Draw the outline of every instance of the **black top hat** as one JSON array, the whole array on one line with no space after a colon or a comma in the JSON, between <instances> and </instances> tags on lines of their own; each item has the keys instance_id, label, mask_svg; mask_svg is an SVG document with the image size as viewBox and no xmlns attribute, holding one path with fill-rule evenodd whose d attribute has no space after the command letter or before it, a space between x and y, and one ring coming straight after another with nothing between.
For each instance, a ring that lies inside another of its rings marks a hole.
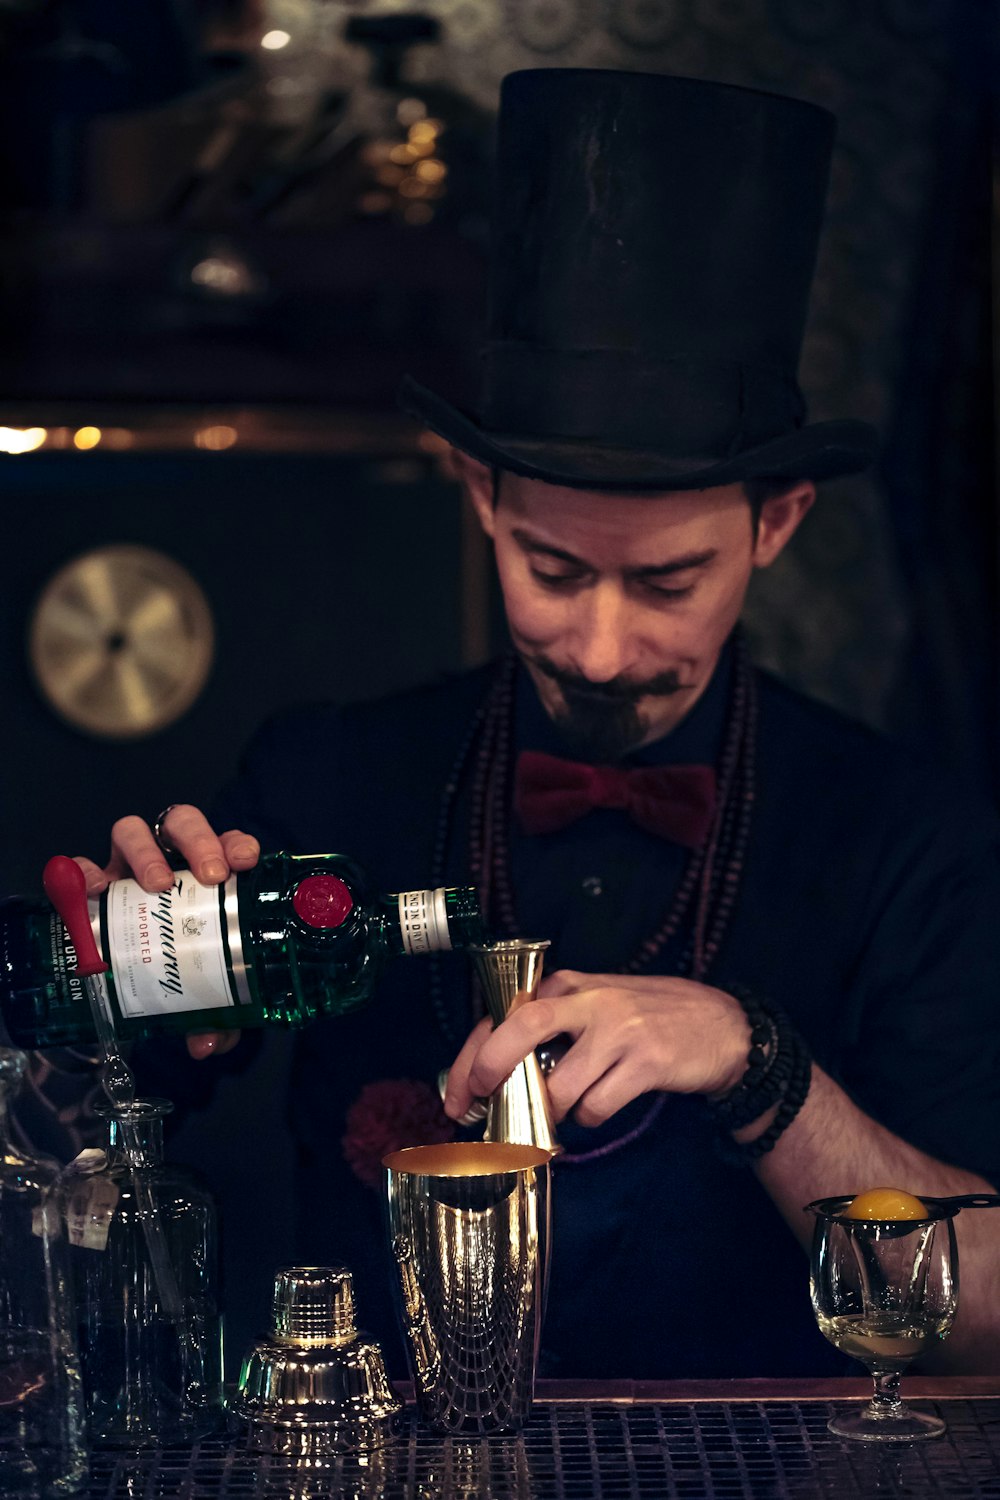
<instances>
[{"instance_id":1,"label":"black top hat","mask_svg":"<svg viewBox=\"0 0 1000 1500\"><path fill-rule=\"evenodd\" d=\"M536 69L506 76L500 103L489 330L479 413L465 412L407 378L399 397L406 409L472 457L532 477L576 487L658 489L706 488L756 476L823 478L864 468L874 456L875 431L857 420L805 425L805 405L796 376L835 131L833 116L816 106L781 96L693 79L602 70Z\"/></svg>"}]
</instances>

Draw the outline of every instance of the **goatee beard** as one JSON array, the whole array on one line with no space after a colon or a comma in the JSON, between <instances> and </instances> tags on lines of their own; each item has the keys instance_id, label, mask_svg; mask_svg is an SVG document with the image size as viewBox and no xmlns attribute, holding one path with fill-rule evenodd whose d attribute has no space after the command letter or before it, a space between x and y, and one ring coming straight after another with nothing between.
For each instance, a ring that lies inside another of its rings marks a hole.
<instances>
[{"instance_id":1,"label":"goatee beard","mask_svg":"<svg viewBox=\"0 0 1000 1500\"><path fill-rule=\"evenodd\" d=\"M634 684L616 679L604 684L595 684L560 668L544 657L533 657L530 663L560 688L563 703L552 711L553 720L574 756L596 764L616 762L643 744L649 733L649 718L638 709L640 701L651 696L671 696L683 689L676 672L668 671L647 682Z\"/></svg>"},{"instance_id":2,"label":"goatee beard","mask_svg":"<svg viewBox=\"0 0 1000 1500\"><path fill-rule=\"evenodd\" d=\"M574 757L596 764L616 763L643 743L648 733L648 721L639 712L634 702L598 701L582 696L570 695L564 691L564 706L555 712L554 721L570 752Z\"/></svg>"}]
</instances>

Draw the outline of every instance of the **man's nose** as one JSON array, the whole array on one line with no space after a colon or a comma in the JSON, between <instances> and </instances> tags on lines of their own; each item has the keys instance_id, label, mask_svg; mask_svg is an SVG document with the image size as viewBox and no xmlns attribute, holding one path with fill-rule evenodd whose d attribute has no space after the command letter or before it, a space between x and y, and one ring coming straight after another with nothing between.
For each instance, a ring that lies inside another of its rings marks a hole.
<instances>
[{"instance_id":1,"label":"man's nose","mask_svg":"<svg viewBox=\"0 0 1000 1500\"><path fill-rule=\"evenodd\" d=\"M631 637L629 604L615 584L602 582L589 591L579 602L579 613L576 623L574 647L575 666L582 676L595 683L609 682L636 666L634 645Z\"/></svg>"}]
</instances>

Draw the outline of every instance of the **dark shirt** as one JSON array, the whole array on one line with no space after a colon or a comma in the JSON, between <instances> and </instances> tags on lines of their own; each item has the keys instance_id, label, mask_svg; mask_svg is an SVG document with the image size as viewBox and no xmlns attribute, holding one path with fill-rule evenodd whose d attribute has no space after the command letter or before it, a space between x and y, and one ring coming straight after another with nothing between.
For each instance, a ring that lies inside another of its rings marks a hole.
<instances>
[{"instance_id":1,"label":"dark shirt","mask_svg":"<svg viewBox=\"0 0 1000 1500\"><path fill-rule=\"evenodd\" d=\"M1000 1033L995 990L1000 967L1000 861L993 813L941 784L883 739L760 673L756 797L739 897L708 983L738 983L780 1002L805 1036L817 1060L873 1117L924 1151L996 1181L1000 1171ZM840 1358L818 1333L810 1310L806 1258L751 1171L723 1163L702 1100L668 1095L654 1123L632 1144L583 1163L561 1158L554 1165L553 1263L541 1373L568 1378L658 1378L811 1375L841 1368ZM384 891L428 883L442 803L458 750L491 678L486 669L428 688L352 708L317 707L289 713L265 726L247 754L242 776L215 809L216 826L249 828L267 849L343 850L361 861ZM300 1256L352 1266L363 1323L383 1341L391 1368L402 1370L378 1195L352 1175L341 1154L345 1112L368 1080L434 1079L453 1057L474 1019L466 960L453 955L395 963L366 1013L310 1026L297 1047L289 1106L299 1157ZM609 973L625 963L662 921L687 856L681 848L636 829L619 811L598 811L557 834L528 838L510 821L510 857L519 925L524 935L552 939L547 966ZM732 658L726 652L710 689L673 733L628 759L635 764L716 760L723 732ZM566 753L522 671L515 694L515 746ZM568 1122L560 1132L570 1156L608 1145L646 1118L647 1100L637 1100L596 1132ZM459 796L444 872L451 885L468 879L468 786ZM815 1183L815 1196L876 1185L839 1179ZM678 946L662 952L651 972L675 972ZM442 976L437 1007L428 981L434 963Z\"/></svg>"}]
</instances>

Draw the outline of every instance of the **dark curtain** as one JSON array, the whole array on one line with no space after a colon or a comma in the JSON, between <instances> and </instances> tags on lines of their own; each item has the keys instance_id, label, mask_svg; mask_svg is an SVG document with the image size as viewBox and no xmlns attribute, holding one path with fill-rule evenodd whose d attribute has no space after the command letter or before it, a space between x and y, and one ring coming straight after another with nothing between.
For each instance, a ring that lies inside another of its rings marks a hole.
<instances>
[{"instance_id":1,"label":"dark curtain","mask_svg":"<svg viewBox=\"0 0 1000 1500\"><path fill-rule=\"evenodd\" d=\"M1000 794L1000 716L998 712L998 545L996 459L994 439L996 353L992 320L991 223L997 156L995 81L998 67L997 12L992 4L975 2L953 6L953 73L939 123L936 180L929 202L912 305L901 344L900 377L883 457L883 479L910 600L912 626L909 647L900 675L893 727L935 760L996 797Z\"/></svg>"}]
</instances>

